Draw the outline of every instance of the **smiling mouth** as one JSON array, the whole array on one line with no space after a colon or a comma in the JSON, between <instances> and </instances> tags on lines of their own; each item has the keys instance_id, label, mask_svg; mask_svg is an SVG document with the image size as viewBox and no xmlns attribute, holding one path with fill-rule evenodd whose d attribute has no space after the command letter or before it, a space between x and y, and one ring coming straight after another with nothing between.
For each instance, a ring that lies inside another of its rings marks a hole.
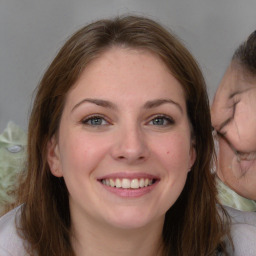
<instances>
[{"instance_id":1,"label":"smiling mouth","mask_svg":"<svg viewBox=\"0 0 256 256\"><path fill-rule=\"evenodd\" d=\"M111 178L107 179L101 179L100 182L104 185L105 185L109 187L125 189L139 189L151 186L156 183L157 180L156 179L144 178L136 178L132 179L122 178L118 178L114 179Z\"/></svg>"}]
</instances>

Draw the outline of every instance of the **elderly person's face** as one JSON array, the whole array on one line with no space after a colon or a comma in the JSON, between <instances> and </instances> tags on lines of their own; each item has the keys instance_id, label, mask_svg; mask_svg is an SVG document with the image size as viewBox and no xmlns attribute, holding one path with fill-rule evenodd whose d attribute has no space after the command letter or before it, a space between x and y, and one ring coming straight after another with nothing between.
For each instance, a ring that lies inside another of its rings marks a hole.
<instances>
[{"instance_id":1,"label":"elderly person's face","mask_svg":"<svg viewBox=\"0 0 256 256\"><path fill-rule=\"evenodd\" d=\"M212 120L212 124L218 135L219 146L218 163L217 171L218 175L223 181L225 183L239 194L245 197L256 200L256 115L256 77L253 77L247 73L236 63L232 63L227 70L221 82L217 91L211 108Z\"/></svg>"}]
</instances>

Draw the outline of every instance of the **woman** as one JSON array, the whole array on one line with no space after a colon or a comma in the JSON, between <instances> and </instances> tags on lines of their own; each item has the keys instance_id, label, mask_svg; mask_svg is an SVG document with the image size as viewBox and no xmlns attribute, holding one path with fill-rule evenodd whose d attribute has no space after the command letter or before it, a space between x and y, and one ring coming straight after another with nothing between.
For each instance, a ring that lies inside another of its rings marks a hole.
<instances>
[{"instance_id":1,"label":"woman","mask_svg":"<svg viewBox=\"0 0 256 256\"><path fill-rule=\"evenodd\" d=\"M215 255L220 251L224 251L224 238L227 230L216 209L216 192L214 180L210 172L213 149L208 101L203 77L194 59L176 38L157 23L146 18L129 16L108 20L100 20L81 29L70 38L60 51L46 72L39 86L30 119L29 128L27 172L20 188L19 203L23 205L4 217L12 223L16 211L18 232L24 241L26 250L32 255L124 255ZM12 224L5 224L6 233ZM4 250L11 250L5 245Z\"/></svg>"}]
</instances>

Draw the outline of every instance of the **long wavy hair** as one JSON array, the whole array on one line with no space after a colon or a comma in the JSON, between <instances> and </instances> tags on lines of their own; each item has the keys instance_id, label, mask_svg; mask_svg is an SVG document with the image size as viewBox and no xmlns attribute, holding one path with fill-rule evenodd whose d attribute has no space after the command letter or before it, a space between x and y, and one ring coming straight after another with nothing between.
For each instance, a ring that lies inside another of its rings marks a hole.
<instances>
[{"instance_id":1,"label":"long wavy hair","mask_svg":"<svg viewBox=\"0 0 256 256\"><path fill-rule=\"evenodd\" d=\"M38 87L30 118L28 132L28 156L26 169L23 174L23 179L20 186L18 203L22 205L21 211L20 232L29 245L28 250L31 256L35 252L40 256L75 256L71 242L71 225L68 192L63 178L57 178L51 174L47 160L47 144L51 137L58 132L61 117L67 94L88 64L111 47L124 47L149 50L161 58L175 78L179 81L183 88L185 94L188 117L191 124L197 157L194 165L188 175L184 189L174 205L167 211L162 235L164 243L164 255L188 256L198 256L215 255L218 250L224 250L224 239L227 229L216 207L217 202L215 182L210 170L214 149L211 127L208 98L204 79L198 65L190 53L174 35L162 26L148 18L133 16L124 16L111 19L99 20L82 28L67 40L45 73Z\"/></svg>"}]
</instances>

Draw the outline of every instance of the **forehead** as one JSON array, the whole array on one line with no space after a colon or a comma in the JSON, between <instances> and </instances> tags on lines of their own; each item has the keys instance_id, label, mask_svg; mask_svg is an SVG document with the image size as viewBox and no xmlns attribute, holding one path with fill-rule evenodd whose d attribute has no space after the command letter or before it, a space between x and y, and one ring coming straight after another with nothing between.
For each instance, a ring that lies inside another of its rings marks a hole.
<instances>
[{"instance_id":1,"label":"forehead","mask_svg":"<svg viewBox=\"0 0 256 256\"><path fill-rule=\"evenodd\" d=\"M232 61L227 69L225 73L225 76L230 77L228 78L233 77L240 80L245 81L252 83L256 83L256 74L253 74L242 64L236 61Z\"/></svg>"},{"instance_id":2,"label":"forehead","mask_svg":"<svg viewBox=\"0 0 256 256\"><path fill-rule=\"evenodd\" d=\"M82 97L82 95L90 97L91 96L115 98L117 96L126 96L141 97L141 100L146 97L163 97L163 95L172 95L172 97L177 97L184 100L184 94L182 86L172 74L170 70L162 60L160 57L148 50L140 49L123 48L119 47L114 47L104 52L90 63L87 66L68 94L68 97Z\"/></svg>"}]
</instances>

